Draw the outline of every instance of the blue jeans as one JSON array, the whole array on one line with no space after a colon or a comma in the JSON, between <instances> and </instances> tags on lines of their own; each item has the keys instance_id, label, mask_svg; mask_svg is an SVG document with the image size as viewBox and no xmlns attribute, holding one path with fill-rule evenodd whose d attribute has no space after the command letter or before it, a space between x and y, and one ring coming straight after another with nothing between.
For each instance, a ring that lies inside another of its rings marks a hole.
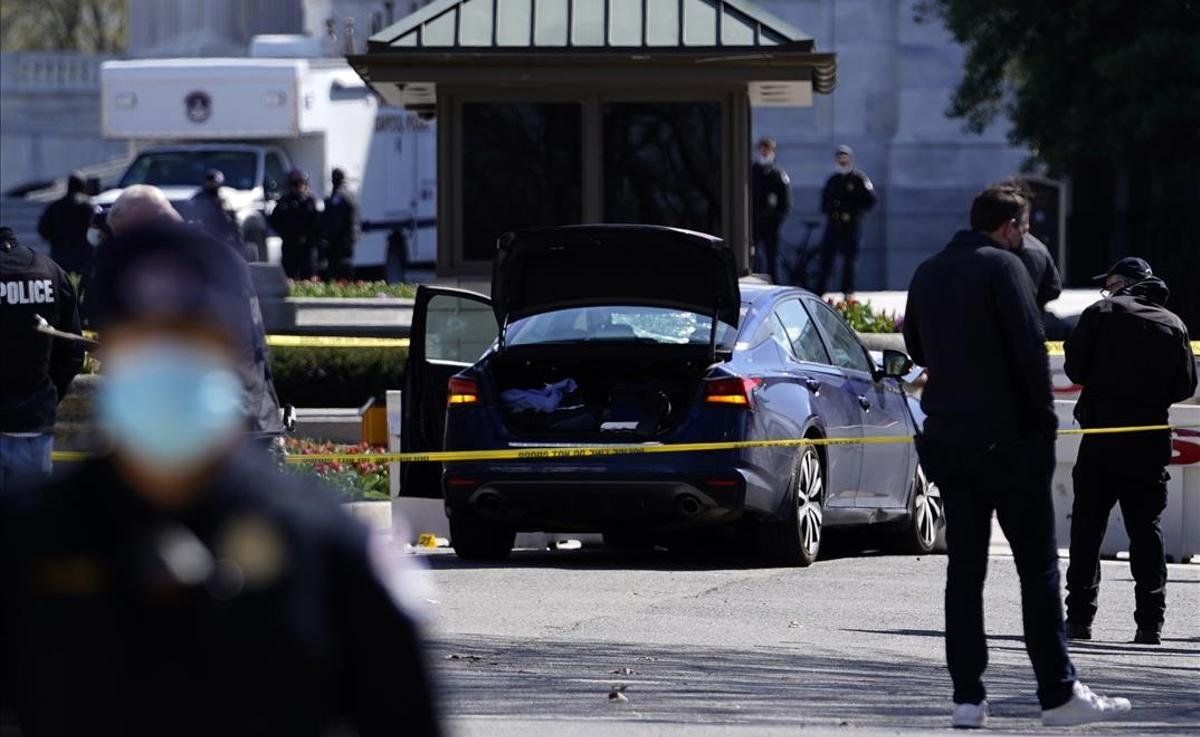
<instances>
[{"instance_id":1,"label":"blue jeans","mask_svg":"<svg viewBox=\"0 0 1200 737\"><path fill-rule=\"evenodd\" d=\"M36 436L22 437L0 434L0 494L4 494L23 484L35 483L49 476L52 468L51 456L53 444L53 433L46 433Z\"/></svg>"},{"instance_id":2,"label":"blue jeans","mask_svg":"<svg viewBox=\"0 0 1200 737\"><path fill-rule=\"evenodd\" d=\"M983 593L993 512L1009 542L1020 581L1025 645L1037 680L1039 701L1043 709L1055 708L1069 700L1076 674L1068 655L1062 606L1051 487L1055 449L1051 440L1033 439L983 447L969 447L924 435L917 438L919 456L926 473L940 488L945 509L948 552L947 586L945 591L947 660L954 687L954 703L978 703L987 697L981 680L988 661L983 618Z\"/></svg>"}]
</instances>

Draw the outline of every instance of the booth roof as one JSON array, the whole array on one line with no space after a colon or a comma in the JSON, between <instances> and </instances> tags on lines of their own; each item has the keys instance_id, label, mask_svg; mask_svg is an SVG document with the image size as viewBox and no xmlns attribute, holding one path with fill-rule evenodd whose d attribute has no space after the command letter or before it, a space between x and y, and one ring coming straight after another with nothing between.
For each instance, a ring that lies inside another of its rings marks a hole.
<instances>
[{"instance_id":1,"label":"booth roof","mask_svg":"<svg viewBox=\"0 0 1200 737\"><path fill-rule=\"evenodd\" d=\"M673 47L690 49L739 48L786 45L795 50L812 51L812 37L745 0L437 0L369 38L369 51L402 51L406 49L530 49L599 48L665 50Z\"/></svg>"}]
</instances>

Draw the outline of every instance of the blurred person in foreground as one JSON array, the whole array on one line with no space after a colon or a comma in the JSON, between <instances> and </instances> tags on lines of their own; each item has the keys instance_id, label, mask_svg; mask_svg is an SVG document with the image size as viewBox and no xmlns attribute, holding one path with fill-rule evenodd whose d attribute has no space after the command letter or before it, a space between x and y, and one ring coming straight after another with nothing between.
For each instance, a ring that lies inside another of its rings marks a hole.
<instances>
[{"instance_id":1,"label":"blurred person in foreground","mask_svg":"<svg viewBox=\"0 0 1200 737\"><path fill-rule=\"evenodd\" d=\"M49 258L19 243L11 229L0 227L0 345L4 348L0 362L0 497L19 485L50 475L54 428L58 405L66 395L73 379L82 367L84 350L79 343L53 338L34 329L38 315L54 328L73 333L81 331L75 291L64 270Z\"/></svg>"},{"instance_id":2,"label":"blurred person in foreground","mask_svg":"<svg viewBox=\"0 0 1200 737\"><path fill-rule=\"evenodd\" d=\"M176 224L160 224L117 238L93 286L104 376L96 397L96 419L113 449L40 488L0 500L0 706L25 734L223 735L436 735L439 731L430 683L413 617L397 602L406 583L386 572L364 529L340 509L332 494L317 482L280 471L244 439L237 360L247 332L236 254Z\"/></svg>"},{"instance_id":3,"label":"blurred person in foreground","mask_svg":"<svg viewBox=\"0 0 1200 737\"><path fill-rule=\"evenodd\" d=\"M1070 381L1083 387L1074 413L1082 428L1167 425L1171 404L1189 399L1196 391L1197 379L1188 330L1181 319L1165 307L1171 293L1142 258L1123 258L1095 279L1103 284L1105 298L1086 309L1065 344L1065 371ZM1067 573L1067 632L1070 639L1091 640L1092 622L1097 610L1101 573L1099 556L1111 509L1119 503L1129 540L1129 566L1135 582L1135 644L1159 645L1165 616L1167 572L1160 518L1167 505L1168 466L1172 456L1170 430L1083 436L1073 473L1074 493L1071 522L1070 561Z\"/></svg>"},{"instance_id":4,"label":"blurred person in foreground","mask_svg":"<svg viewBox=\"0 0 1200 737\"><path fill-rule=\"evenodd\" d=\"M50 257L67 273L84 274L89 270L92 254L92 247L87 240L87 232L91 223L94 209L86 189L86 182L82 174L75 172L68 177L66 195L47 206L40 217L37 226L38 233L50 246Z\"/></svg>"},{"instance_id":5,"label":"blurred person in foreground","mask_svg":"<svg viewBox=\"0 0 1200 737\"><path fill-rule=\"evenodd\" d=\"M266 341L265 326L249 269L233 242L219 242L199 226L193 225L179 232L191 232L190 238L198 239L213 250L225 249L239 255L240 260L230 272L240 285L243 296L240 300L248 328L238 352L238 370L244 386L243 406L247 421L244 429L249 436L270 447L280 445L285 429L270 369L270 356ZM127 188L115 201L106 221L113 238L127 236L149 226L182 222L182 218L161 190L151 185L137 185ZM84 295L84 303L90 321L95 310L90 283L105 266L111 252L109 242L97 250L96 266L89 278L89 289Z\"/></svg>"},{"instance_id":6,"label":"blurred person in foreground","mask_svg":"<svg viewBox=\"0 0 1200 737\"><path fill-rule=\"evenodd\" d=\"M948 552L945 647L954 689L952 727L981 728L987 723L988 707L982 677L987 664L987 646L983 620L983 593L993 512L1008 539L1020 580L1025 644L1033 667L1044 725L1063 726L1107 720L1131 709L1129 700L1100 696L1078 681L1067 650L1051 489L1057 428L1043 329L1026 270L1017 255L1029 223L1029 202L1019 192L1007 187L990 187L975 197L970 214L970 229L956 233L947 247L918 266L910 287L903 333L914 362L928 367L928 381L921 400L927 419L916 440L922 466L941 491L945 510Z\"/></svg>"}]
</instances>

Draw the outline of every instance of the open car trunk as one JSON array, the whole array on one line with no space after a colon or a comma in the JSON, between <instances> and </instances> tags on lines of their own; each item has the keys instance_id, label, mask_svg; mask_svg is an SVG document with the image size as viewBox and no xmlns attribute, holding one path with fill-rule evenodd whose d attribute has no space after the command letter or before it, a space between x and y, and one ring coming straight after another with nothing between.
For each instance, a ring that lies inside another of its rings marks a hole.
<instances>
[{"instance_id":1,"label":"open car trunk","mask_svg":"<svg viewBox=\"0 0 1200 737\"><path fill-rule=\"evenodd\" d=\"M497 401L507 428L519 437L573 441L593 440L632 441L649 439L669 433L683 421L699 393L698 386L712 361L707 346L675 346L668 350L647 351L644 346L631 346L625 350L613 349L564 356L561 348L552 356L542 352L510 351L494 356L487 367L494 383Z\"/></svg>"}]
</instances>

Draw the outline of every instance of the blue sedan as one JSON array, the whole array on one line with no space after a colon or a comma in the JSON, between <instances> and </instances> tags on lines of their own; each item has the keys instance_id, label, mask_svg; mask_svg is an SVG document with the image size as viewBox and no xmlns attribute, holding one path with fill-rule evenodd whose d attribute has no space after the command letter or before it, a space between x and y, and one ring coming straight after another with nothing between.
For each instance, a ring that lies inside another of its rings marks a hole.
<instances>
[{"instance_id":1,"label":"blue sedan","mask_svg":"<svg viewBox=\"0 0 1200 737\"><path fill-rule=\"evenodd\" d=\"M719 239L699 233L655 226L595 225L519 231L500 238L489 298L461 290L421 287L416 299L405 391L402 448L407 451L537 448L589 445L650 445L799 438L908 438L918 430L919 411L901 383L912 364L902 352L885 351L881 368L838 314L813 294L795 288L739 283L731 250ZM807 566L817 558L825 528L876 525L897 547L922 554L938 546L944 522L939 492L923 475L911 442L864 443L556 459L403 464L401 494L444 498L454 549L462 560L497 560L510 554L517 531L600 532L613 547L663 544L732 526L748 527L764 557L773 564Z\"/></svg>"}]
</instances>

